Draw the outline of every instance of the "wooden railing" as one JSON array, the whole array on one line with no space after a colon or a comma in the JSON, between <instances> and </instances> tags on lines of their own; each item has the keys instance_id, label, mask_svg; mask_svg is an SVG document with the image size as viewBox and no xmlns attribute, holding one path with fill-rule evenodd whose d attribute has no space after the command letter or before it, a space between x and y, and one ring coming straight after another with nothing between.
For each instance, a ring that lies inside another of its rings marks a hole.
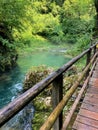
<instances>
[{"instance_id":1,"label":"wooden railing","mask_svg":"<svg viewBox=\"0 0 98 130\"><path fill-rule=\"evenodd\" d=\"M46 78L41 81L33 86L28 90L22 94L21 95L6 106L0 110L0 127L3 125L15 115L21 110L31 101L38 95L46 88L47 88L49 84L53 83L52 94L53 107L54 109L45 123L40 129L41 130L48 130L54 127L54 130L59 130L63 127L68 127L64 125L63 124L63 118L62 112L64 107L67 103L70 98L75 91L78 86L80 82L83 78L88 76L87 80L85 84L85 88L87 85L87 83L91 74L91 72L89 76L89 71L90 67L95 60L97 56L96 49L96 44L98 43L95 43L95 44L85 51L71 60L66 64L60 68L56 71L51 74ZM77 80L67 93L66 93L64 97L63 96L63 74L75 63L80 59L85 56L86 55L87 55L86 62L86 66L84 70L81 74ZM70 120L68 117L67 122L67 124L69 124L71 117L70 115ZM75 110L77 102L75 103L74 108ZM78 101L79 103L79 100L81 96L79 96ZM72 112L71 116L72 115L74 111L72 110L73 112ZM82 91L81 93L83 93ZM66 124L65 122L64 124Z\"/></svg>"}]
</instances>

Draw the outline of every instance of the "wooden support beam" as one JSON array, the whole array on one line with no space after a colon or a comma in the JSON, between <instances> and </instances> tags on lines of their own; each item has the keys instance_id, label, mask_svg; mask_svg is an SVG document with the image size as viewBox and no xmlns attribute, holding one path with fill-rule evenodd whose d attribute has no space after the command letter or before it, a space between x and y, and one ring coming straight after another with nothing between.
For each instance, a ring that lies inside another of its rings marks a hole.
<instances>
[{"instance_id":1,"label":"wooden support beam","mask_svg":"<svg viewBox=\"0 0 98 130\"><path fill-rule=\"evenodd\" d=\"M56 78L53 83L52 94L52 99L53 109L57 108L56 107L62 99L63 97L63 75L62 74ZM62 111L61 113L57 119L55 123L53 128L55 129L53 130L60 130L62 127L62 118L63 120Z\"/></svg>"},{"instance_id":2,"label":"wooden support beam","mask_svg":"<svg viewBox=\"0 0 98 130\"><path fill-rule=\"evenodd\" d=\"M89 63L91 58L91 50L92 52L91 48L87 53L87 54L86 67ZM86 77L88 77L90 69L86 72Z\"/></svg>"},{"instance_id":3,"label":"wooden support beam","mask_svg":"<svg viewBox=\"0 0 98 130\"><path fill-rule=\"evenodd\" d=\"M96 49L97 49L95 45L94 47L94 55L96 53Z\"/></svg>"}]
</instances>

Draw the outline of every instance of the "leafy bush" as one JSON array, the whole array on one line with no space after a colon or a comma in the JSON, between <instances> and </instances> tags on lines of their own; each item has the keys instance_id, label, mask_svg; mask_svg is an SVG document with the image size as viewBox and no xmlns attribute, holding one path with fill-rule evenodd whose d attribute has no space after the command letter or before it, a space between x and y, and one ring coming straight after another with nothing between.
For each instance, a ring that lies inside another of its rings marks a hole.
<instances>
[{"instance_id":1,"label":"leafy bush","mask_svg":"<svg viewBox=\"0 0 98 130\"><path fill-rule=\"evenodd\" d=\"M71 49L67 51L67 53L73 56L75 56L82 52L84 50L85 50L90 47L91 35L93 34L88 34L90 33L82 35L80 36L82 37L78 37L76 44L74 44L74 47L73 45Z\"/></svg>"}]
</instances>

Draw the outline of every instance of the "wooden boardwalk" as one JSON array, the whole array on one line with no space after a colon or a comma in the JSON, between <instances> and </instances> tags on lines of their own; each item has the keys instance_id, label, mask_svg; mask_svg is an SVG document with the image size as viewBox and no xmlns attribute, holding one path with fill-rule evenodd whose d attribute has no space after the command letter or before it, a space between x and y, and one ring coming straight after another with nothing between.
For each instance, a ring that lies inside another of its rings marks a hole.
<instances>
[{"instance_id":1,"label":"wooden boardwalk","mask_svg":"<svg viewBox=\"0 0 98 130\"><path fill-rule=\"evenodd\" d=\"M92 75L91 80L90 78L89 86L87 90L87 92L84 99L79 112L73 126L73 130L98 130L98 63L97 63Z\"/></svg>"}]
</instances>

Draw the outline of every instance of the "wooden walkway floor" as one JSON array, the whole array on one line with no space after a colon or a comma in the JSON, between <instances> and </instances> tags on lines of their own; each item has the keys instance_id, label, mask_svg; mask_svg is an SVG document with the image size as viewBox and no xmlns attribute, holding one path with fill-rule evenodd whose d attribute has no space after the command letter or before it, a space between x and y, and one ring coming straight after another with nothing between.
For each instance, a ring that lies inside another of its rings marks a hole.
<instances>
[{"instance_id":1,"label":"wooden walkway floor","mask_svg":"<svg viewBox=\"0 0 98 130\"><path fill-rule=\"evenodd\" d=\"M73 130L98 130L98 62L97 64L90 80L88 90L87 88L87 92L84 99L79 112L77 116L76 121L75 121L73 126Z\"/></svg>"}]
</instances>

